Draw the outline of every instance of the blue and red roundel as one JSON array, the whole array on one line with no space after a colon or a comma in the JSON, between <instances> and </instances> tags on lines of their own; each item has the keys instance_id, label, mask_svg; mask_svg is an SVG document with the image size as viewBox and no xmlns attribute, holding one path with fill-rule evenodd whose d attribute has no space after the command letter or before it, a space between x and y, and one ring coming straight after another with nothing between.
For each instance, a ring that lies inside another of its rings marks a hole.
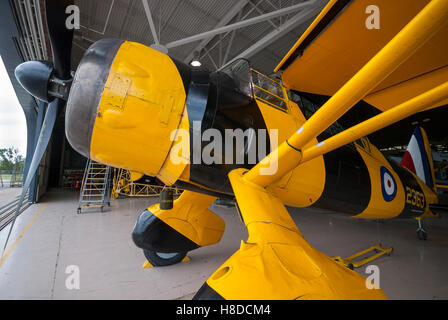
<instances>
[{"instance_id":1,"label":"blue and red roundel","mask_svg":"<svg viewBox=\"0 0 448 320\"><path fill-rule=\"evenodd\" d=\"M397 192L397 185L394 178L393 177L392 173L386 168L382 166L381 168L380 166L381 180L381 184L382 192L384 200L388 202L392 201L395 197Z\"/></svg>"}]
</instances>

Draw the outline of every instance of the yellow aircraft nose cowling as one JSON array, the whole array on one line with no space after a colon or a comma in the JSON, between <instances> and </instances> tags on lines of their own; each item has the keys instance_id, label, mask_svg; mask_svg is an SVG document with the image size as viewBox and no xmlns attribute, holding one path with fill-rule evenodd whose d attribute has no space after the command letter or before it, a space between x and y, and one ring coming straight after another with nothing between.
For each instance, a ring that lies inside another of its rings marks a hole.
<instances>
[{"instance_id":1,"label":"yellow aircraft nose cowling","mask_svg":"<svg viewBox=\"0 0 448 320\"><path fill-rule=\"evenodd\" d=\"M67 104L66 115L66 135L71 145L83 155L96 161L115 167L124 168L154 176L159 172L170 150L172 142L170 138L171 133L178 128L185 104L186 95L181 76L175 64L170 57L153 49L138 43L111 39L103 39L92 45L86 52L77 69Z\"/></svg>"}]
</instances>

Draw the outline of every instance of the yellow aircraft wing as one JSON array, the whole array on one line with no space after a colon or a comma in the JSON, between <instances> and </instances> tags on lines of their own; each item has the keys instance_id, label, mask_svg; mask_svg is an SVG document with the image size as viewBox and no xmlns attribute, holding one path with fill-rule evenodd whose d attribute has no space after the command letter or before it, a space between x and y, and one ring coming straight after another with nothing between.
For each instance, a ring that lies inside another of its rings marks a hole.
<instances>
[{"instance_id":1,"label":"yellow aircraft wing","mask_svg":"<svg viewBox=\"0 0 448 320\"><path fill-rule=\"evenodd\" d=\"M331 0L275 69L283 71L283 80L285 85L291 89L318 94L331 96L345 83L381 49L421 10L431 1L428 0L378 0L374 2L378 13L379 29L369 29L366 24L371 22L373 12L369 6L373 4L371 0ZM439 31L423 46L419 49L405 62L367 95L364 100L382 111L386 110L441 84L448 79L448 24ZM448 104L448 99L438 103L430 108Z\"/></svg>"}]
</instances>

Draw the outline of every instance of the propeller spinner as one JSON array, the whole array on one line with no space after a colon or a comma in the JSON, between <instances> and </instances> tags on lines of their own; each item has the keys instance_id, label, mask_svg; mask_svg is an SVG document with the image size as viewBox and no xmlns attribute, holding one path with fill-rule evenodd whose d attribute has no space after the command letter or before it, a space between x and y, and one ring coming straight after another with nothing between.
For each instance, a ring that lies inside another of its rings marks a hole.
<instances>
[{"instance_id":1,"label":"propeller spinner","mask_svg":"<svg viewBox=\"0 0 448 320\"><path fill-rule=\"evenodd\" d=\"M65 80L59 79L55 74L54 69L52 64L46 61L28 61L19 65L15 70L15 75L18 81L27 92L36 98L44 102L49 103L55 99L53 98L59 98L64 100L68 99L72 78Z\"/></svg>"}]
</instances>

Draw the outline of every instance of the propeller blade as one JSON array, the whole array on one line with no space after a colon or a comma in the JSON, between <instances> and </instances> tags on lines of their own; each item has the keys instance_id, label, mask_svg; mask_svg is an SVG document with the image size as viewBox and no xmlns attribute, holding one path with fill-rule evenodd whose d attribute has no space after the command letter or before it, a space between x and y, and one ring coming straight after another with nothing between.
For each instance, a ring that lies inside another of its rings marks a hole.
<instances>
[{"instance_id":1,"label":"propeller blade","mask_svg":"<svg viewBox=\"0 0 448 320\"><path fill-rule=\"evenodd\" d=\"M2 257L5 252L12 230L21 207L26 193L28 190L35 174L38 169L39 165L44 154L47 148L51 136L58 112L64 105L64 101L60 99L56 99L49 104L47 110L39 137L28 172L16 210L4 245L2 253Z\"/></svg>"},{"instance_id":2,"label":"propeller blade","mask_svg":"<svg viewBox=\"0 0 448 320\"><path fill-rule=\"evenodd\" d=\"M74 4L74 0L45 0L45 8L47 24L52 49L53 63L57 77L64 80L70 78L71 66L71 53L74 30L66 28L66 21L67 17L66 8L69 6Z\"/></svg>"}]
</instances>

